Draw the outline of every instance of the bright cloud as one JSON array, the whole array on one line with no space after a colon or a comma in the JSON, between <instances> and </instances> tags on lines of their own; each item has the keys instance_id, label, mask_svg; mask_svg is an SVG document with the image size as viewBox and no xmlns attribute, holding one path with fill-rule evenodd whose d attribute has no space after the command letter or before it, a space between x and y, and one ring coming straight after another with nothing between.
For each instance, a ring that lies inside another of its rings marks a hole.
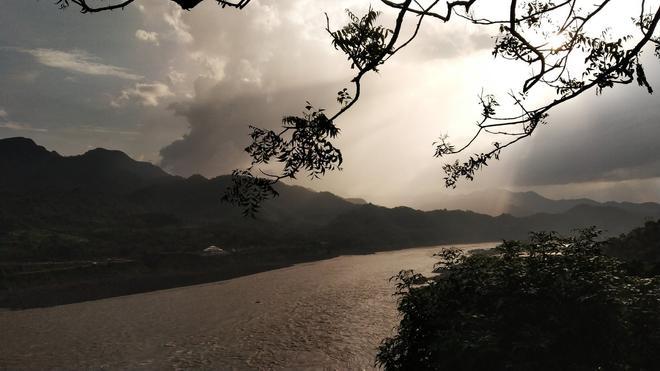
<instances>
[{"instance_id":1,"label":"bright cloud","mask_svg":"<svg viewBox=\"0 0 660 371\"><path fill-rule=\"evenodd\" d=\"M169 67L169 71L167 74L168 79L171 85L179 84L185 81L186 77L186 74L178 71L176 70L171 66Z\"/></svg>"},{"instance_id":2,"label":"bright cloud","mask_svg":"<svg viewBox=\"0 0 660 371\"><path fill-rule=\"evenodd\" d=\"M110 76L131 80L139 80L143 78L142 76L135 74L124 68L101 63L100 59L84 51L80 50L64 51L44 48L30 49L21 49L15 50L29 54L35 57L38 62L46 66L89 75Z\"/></svg>"},{"instance_id":3,"label":"bright cloud","mask_svg":"<svg viewBox=\"0 0 660 371\"><path fill-rule=\"evenodd\" d=\"M159 82L153 83L137 83L134 87L122 90L121 94L115 99L111 103L114 107L118 107L127 102L133 101L144 106L151 106L153 107L158 106L160 99L174 95L174 94L167 85Z\"/></svg>"},{"instance_id":4,"label":"bright cloud","mask_svg":"<svg viewBox=\"0 0 660 371\"><path fill-rule=\"evenodd\" d=\"M164 15L164 19L167 24L172 27L175 35L178 40L183 43L190 43L194 41L193 37L189 31L190 27L183 21L182 17L182 13L181 9L175 9L170 12Z\"/></svg>"},{"instance_id":5,"label":"bright cloud","mask_svg":"<svg viewBox=\"0 0 660 371\"><path fill-rule=\"evenodd\" d=\"M158 37L158 33L156 32L152 32L146 31L142 29L138 29L135 34L136 38L139 40L157 45L159 44Z\"/></svg>"},{"instance_id":6,"label":"bright cloud","mask_svg":"<svg viewBox=\"0 0 660 371\"><path fill-rule=\"evenodd\" d=\"M48 130L49 129L39 128L35 128L27 124L23 124L15 122L8 122L0 123L0 128L13 130L20 131L43 132L47 132Z\"/></svg>"},{"instance_id":7,"label":"bright cloud","mask_svg":"<svg viewBox=\"0 0 660 371\"><path fill-rule=\"evenodd\" d=\"M211 56L199 51L191 53L192 60L198 63L202 67L203 71L198 76L203 77L210 78L216 80L221 80L224 78L227 61L217 57Z\"/></svg>"}]
</instances>

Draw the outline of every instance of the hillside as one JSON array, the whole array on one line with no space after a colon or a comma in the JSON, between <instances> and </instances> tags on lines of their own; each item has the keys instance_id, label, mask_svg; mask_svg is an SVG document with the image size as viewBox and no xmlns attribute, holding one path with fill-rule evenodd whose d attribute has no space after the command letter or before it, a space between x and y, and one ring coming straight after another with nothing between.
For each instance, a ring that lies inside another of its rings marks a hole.
<instances>
[{"instance_id":1,"label":"hillside","mask_svg":"<svg viewBox=\"0 0 660 371\"><path fill-rule=\"evenodd\" d=\"M0 191L17 193L30 192L81 191L85 192L122 194L164 181L172 177L156 166L146 162L137 162L122 152L102 149L95 149L78 156L62 156L53 151L49 151L26 138L10 138L0 140L0 171L3 175L0 179Z\"/></svg>"},{"instance_id":2,"label":"hillside","mask_svg":"<svg viewBox=\"0 0 660 371\"><path fill-rule=\"evenodd\" d=\"M516 196L523 204L553 211L521 217L506 214L495 217L470 211L450 210L421 211L405 207L388 208L372 205L363 200L347 200L327 192L316 192L302 187L278 184L279 197L266 203L256 219L242 217L241 210L220 201L231 179L228 175L210 179L197 175L186 178L170 175L150 163L136 161L119 151L95 149L78 156L62 156L22 137L0 140L0 238L0 259L66 259L96 256L138 256L143 253L198 251L209 245L220 245L236 250L298 249L331 251L389 249L398 247L525 238L531 230L554 230L567 233L574 228L596 225L610 235L624 233L647 220L660 217L655 204L599 203L584 200L560 201L549 200L532 193Z\"/></svg>"},{"instance_id":3,"label":"hillside","mask_svg":"<svg viewBox=\"0 0 660 371\"><path fill-rule=\"evenodd\" d=\"M604 250L609 254L618 258L631 262L647 264L654 266L657 271L656 274L660 274L660 221L648 221L641 227L636 228L628 233L610 239L606 242Z\"/></svg>"},{"instance_id":4,"label":"hillside","mask_svg":"<svg viewBox=\"0 0 660 371\"><path fill-rule=\"evenodd\" d=\"M626 202L599 202L585 198L552 200L532 191L524 192L513 192L505 190L489 190L458 195L440 200L434 200L427 197L423 209L452 209L469 210L494 216L508 214L519 217L525 217L540 213L553 214L560 214L568 211L578 206L596 206L613 207L635 213L660 217L660 204L650 202L641 204Z\"/></svg>"},{"instance_id":5,"label":"hillside","mask_svg":"<svg viewBox=\"0 0 660 371\"><path fill-rule=\"evenodd\" d=\"M239 209L220 201L231 179L228 175L210 179L197 175L186 178L170 175L152 164L136 161L119 151L95 149L78 156L62 156L23 138L0 139L0 249L0 306L19 308L59 304L225 279L308 261L330 258L343 254L357 254L416 246L526 238L530 231L553 230L568 233L574 228L595 225L611 236L626 232L657 216L655 204L597 203L576 204L566 210L552 209L558 213L538 213L522 217L506 214L495 216L460 210L423 211L405 207L387 208L374 205L364 200L344 199L328 192L316 192L302 187L278 184L279 197L266 202L256 218L245 218ZM208 256L201 251L210 245L221 246L227 254L220 256Z\"/></svg>"}]
</instances>

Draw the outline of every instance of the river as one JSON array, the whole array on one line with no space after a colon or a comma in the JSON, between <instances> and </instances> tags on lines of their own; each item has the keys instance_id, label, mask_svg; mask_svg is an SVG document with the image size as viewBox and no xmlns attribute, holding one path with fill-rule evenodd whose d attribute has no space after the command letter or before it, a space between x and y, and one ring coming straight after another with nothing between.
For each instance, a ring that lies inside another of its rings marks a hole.
<instances>
[{"instance_id":1,"label":"river","mask_svg":"<svg viewBox=\"0 0 660 371\"><path fill-rule=\"evenodd\" d=\"M365 255L345 256L290 267L219 282L47 308L0 312L0 369L28 368L33 369L55 368L162 369L372 369L378 344L383 338L392 334L398 322L393 284L387 280L403 268L429 273L435 260L432 255L442 247L425 247ZM494 243L456 246L466 249L492 247Z\"/></svg>"}]
</instances>

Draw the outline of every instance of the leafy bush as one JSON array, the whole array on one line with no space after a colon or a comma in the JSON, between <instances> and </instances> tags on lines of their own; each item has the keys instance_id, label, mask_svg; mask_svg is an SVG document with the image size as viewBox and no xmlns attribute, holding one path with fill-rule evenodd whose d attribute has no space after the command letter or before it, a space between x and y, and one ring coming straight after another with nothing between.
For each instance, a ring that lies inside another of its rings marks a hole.
<instances>
[{"instance_id":1,"label":"leafy bush","mask_svg":"<svg viewBox=\"0 0 660 371\"><path fill-rule=\"evenodd\" d=\"M603 247L603 251L608 255L615 257L627 262L627 267L631 271L641 275L655 275L660 274L660 221L647 221L643 227L637 228L626 234L615 238L611 238L606 241Z\"/></svg>"},{"instance_id":2,"label":"leafy bush","mask_svg":"<svg viewBox=\"0 0 660 371\"><path fill-rule=\"evenodd\" d=\"M495 254L466 254L458 250L448 249L439 253L440 261L436 267L437 276L429 278L410 271L402 271L395 278L397 282L398 306L402 318L396 335L382 341L376 362L385 369L494 370L655 370L660 364L660 288L658 277L644 278L627 275L618 259L602 255L595 228L580 231L577 236L566 238L553 233L533 233L529 242L507 241L495 248Z\"/></svg>"}]
</instances>

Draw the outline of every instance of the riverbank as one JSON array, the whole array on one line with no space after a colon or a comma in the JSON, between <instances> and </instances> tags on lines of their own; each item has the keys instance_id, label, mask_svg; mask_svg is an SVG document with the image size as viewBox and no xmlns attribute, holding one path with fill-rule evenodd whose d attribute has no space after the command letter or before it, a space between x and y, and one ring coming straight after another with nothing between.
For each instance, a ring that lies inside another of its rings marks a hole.
<instances>
[{"instance_id":1,"label":"riverbank","mask_svg":"<svg viewBox=\"0 0 660 371\"><path fill-rule=\"evenodd\" d=\"M200 254L183 253L145 255L142 259L108 259L69 263L63 262L35 263L27 262L3 264L3 273L0 291L0 308L21 309L59 305L172 288L224 280L285 267L304 262L319 260L334 256L323 254L303 254L287 255L262 253L256 254L243 254L231 256L204 256Z\"/></svg>"},{"instance_id":2,"label":"riverbank","mask_svg":"<svg viewBox=\"0 0 660 371\"><path fill-rule=\"evenodd\" d=\"M0 308L21 309L53 306L192 285L225 280L292 266L296 264L323 260L345 255L360 255L397 249L393 247L377 249L373 248L355 249L280 249L276 250L239 252L227 255L208 255L193 253L167 253L144 255L137 259L120 258L62 262L21 262L0 264Z\"/></svg>"}]
</instances>

